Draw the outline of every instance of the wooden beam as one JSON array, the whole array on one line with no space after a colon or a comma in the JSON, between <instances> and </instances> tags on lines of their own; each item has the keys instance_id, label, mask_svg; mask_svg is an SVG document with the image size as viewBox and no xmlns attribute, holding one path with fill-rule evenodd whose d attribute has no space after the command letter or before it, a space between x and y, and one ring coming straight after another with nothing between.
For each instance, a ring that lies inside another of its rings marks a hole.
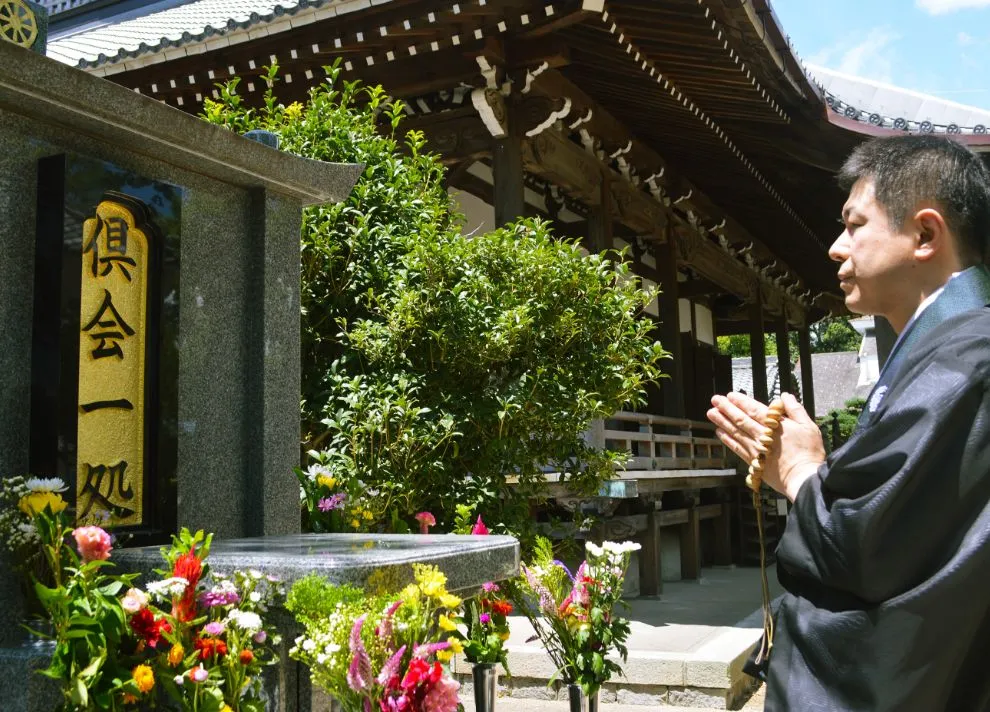
<instances>
[{"instance_id":1,"label":"wooden beam","mask_svg":"<svg viewBox=\"0 0 990 712\"><path fill-rule=\"evenodd\" d=\"M508 135L503 138L492 140L492 164L494 183L494 192L495 224L500 227L523 216L525 211L524 180L522 154L522 141L514 126L514 120L510 111Z\"/></svg>"},{"instance_id":2,"label":"wooden beam","mask_svg":"<svg viewBox=\"0 0 990 712\"><path fill-rule=\"evenodd\" d=\"M492 148L492 137L473 107L411 117L404 121L402 125L403 131L422 130L427 139L427 150L441 154L441 160L445 165L462 164L468 165L478 159L491 156Z\"/></svg>"},{"instance_id":3,"label":"wooden beam","mask_svg":"<svg viewBox=\"0 0 990 712\"><path fill-rule=\"evenodd\" d=\"M656 182L672 200L679 199L678 210L691 211L710 222L710 226L722 224L724 232L730 241L737 244L754 243L754 255L759 261L777 259L776 255L761 241L719 207L692 183L674 169L651 147L634 136L627 127L560 72L551 69L542 73L530 82L529 93L551 98L566 97L571 100L571 120L588 116L589 120L578 125L576 131L585 131L592 137L601 140L603 150L609 154L626 147L630 147L624 158L635 167L642 180L658 175Z\"/></svg>"}]
</instances>

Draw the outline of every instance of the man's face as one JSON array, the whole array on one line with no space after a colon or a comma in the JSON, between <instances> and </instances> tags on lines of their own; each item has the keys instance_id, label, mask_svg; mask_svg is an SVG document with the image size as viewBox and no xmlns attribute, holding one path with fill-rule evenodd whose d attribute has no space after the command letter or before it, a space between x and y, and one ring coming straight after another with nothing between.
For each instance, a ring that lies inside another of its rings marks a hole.
<instances>
[{"instance_id":1,"label":"man's face","mask_svg":"<svg viewBox=\"0 0 990 712\"><path fill-rule=\"evenodd\" d=\"M886 213L876 201L873 180L863 178L855 183L843 208L842 219L845 229L829 249L830 258L840 263L838 275L847 307L854 313L888 316L903 306L905 296L911 293L910 271L915 267L914 259L915 237L899 226L891 225Z\"/></svg>"}]
</instances>

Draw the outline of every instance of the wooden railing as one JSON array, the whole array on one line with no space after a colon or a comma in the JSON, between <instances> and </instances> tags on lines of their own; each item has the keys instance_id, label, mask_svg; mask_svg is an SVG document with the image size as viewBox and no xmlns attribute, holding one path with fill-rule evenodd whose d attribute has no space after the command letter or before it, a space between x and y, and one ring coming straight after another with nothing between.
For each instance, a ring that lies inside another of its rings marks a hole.
<instances>
[{"instance_id":1,"label":"wooden railing","mask_svg":"<svg viewBox=\"0 0 990 712\"><path fill-rule=\"evenodd\" d=\"M639 413L620 411L604 422L603 427L592 434L595 444L613 450L629 452L629 459L625 467L626 471L693 470L729 468L733 466L727 448L714 436L714 426L710 423Z\"/></svg>"}]
</instances>

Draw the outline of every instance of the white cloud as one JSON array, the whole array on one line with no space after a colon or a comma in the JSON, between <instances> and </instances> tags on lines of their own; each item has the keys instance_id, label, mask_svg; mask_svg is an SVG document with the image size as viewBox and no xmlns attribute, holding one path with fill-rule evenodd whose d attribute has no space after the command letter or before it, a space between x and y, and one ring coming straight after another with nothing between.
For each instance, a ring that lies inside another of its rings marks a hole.
<instances>
[{"instance_id":1,"label":"white cloud","mask_svg":"<svg viewBox=\"0 0 990 712\"><path fill-rule=\"evenodd\" d=\"M959 45L964 47L972 45L975 41L974 37L965 32L959 32L957 36L957 41Z\"/></svg>"},{"instance_id":2,"label":"white cloud","mask_svg":"<svg viewBox=\"0 0 990 712\"><path fill-rule=\"evenodd\" d=\"M965 9L970 9L990 7L990 0L916 0L916 6L921 9L933 15L943 14Z\"/></svg>"},{"instance_id":3,"label":"white cloud","mask_svg":"<svg viewBox=\"0 0 990 712\"><path fill-rule=\"evenodd\" d=\"M888 83L892 83L894 68L897 64L894 44L900 36L884 26L870 29L866 34L843 40L830 46L824 48L808 59L808 63L820 65L843 73Z\"/></svg>"}]
</instances>

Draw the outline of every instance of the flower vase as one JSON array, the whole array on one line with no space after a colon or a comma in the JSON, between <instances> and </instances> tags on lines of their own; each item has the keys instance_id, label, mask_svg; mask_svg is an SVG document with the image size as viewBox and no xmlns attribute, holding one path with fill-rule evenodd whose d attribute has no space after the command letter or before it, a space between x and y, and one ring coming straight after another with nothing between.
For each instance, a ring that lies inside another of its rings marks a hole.
<instances>
[{"instance_id":1,"label":"flower vase","mask_svg":"<svg viewBox=\"0 0 990 712\"><path fill-rule=\"evenodd\" d=\"M475 663L472 669L473 681L473 691L475 703L475 712L493 712L495 707L497 674L496 663Z\"/></svg>"},{"instance_id":2,"label":"flower vase","mask_svg":"<svg viewBox=\"0 0 990 712\"><path fill-rule=\"evenodd\" d=\"M585 694L580 685L576 684L568 684L569 712L599 712L599 690L597 689L589 695Z\"/></svg>"}]
</instances>

